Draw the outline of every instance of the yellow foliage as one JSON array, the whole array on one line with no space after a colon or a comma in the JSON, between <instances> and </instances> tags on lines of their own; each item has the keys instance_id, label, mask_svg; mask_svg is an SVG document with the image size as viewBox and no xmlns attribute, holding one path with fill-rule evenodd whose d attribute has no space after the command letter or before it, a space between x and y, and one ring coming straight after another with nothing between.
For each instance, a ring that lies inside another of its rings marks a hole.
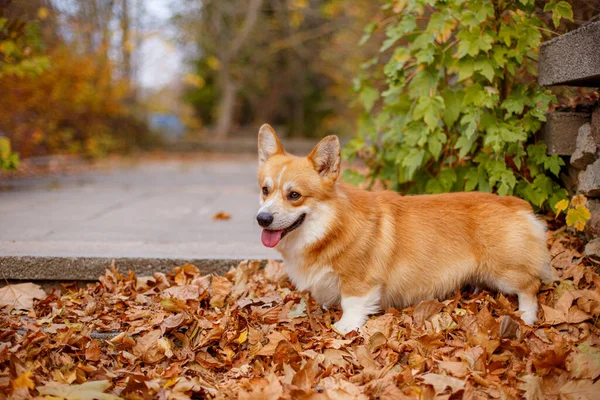
<instances>
[{"instance_id":1,"label":"yellow foliage","mask_svg":"<svg viewBox=\"0 0 600 400\"><path fill-rule=\"evenodd\" d=\"M197 88L201 88L205 86L205 81L202 76L195 74L192 73L188 73L184 75L184 82Z\"/></svg>"},{"instance_id":2,"label":"yellow foliage","mask_svg":"<svg viewBox=\"0 0 600 400\"><path fill-rule=\"evenodd\" d=\"M49 12L48 8L44 7L40 7L42 8L39 8L37 13L40 20L45 20L49 16Z\"/></svg>"},{"instance_id":3,"label":"yellow foliage","mask_svg":"<svg viewBox=\"0 0 600 400\"><path fill-rule=\"evenodd\" d=\"M24 388L33 389L35 386L35 384L31 378L33 377L33 373L31 371L27 371L21 375L14 380L12 385L14 390Z\"/></svg>"},{"instance_id":4,"label":"yellow foliage","mask_svg":"<svg viewBox=\"0 0 600 400\"><path fill-rule=\"evenodd\" d=\"M561 212L563 212L567 209L569 205L569 201L566 199L562 199L564 200L561 200L555 204L556 213L557 217Z\"/></svg>"},{"instance_id":5,"label":"yellow foliage","mask_svg":"<svg viewBox=\"0 0 600 400\"><path fill-rule=\"evenodd\" d=\"M64 47L52 49L49 55L51 68L37 76L0 76L0 85L3 89L3 94L0 98L0 126L9 134L15 149L25 156L48 153L81 153L93 157L103 155L113 150L122 150L147 132L138 125L134 126L135 122L124 104L130 91L126 82L113 79L111 63L95 55L80 55Z\"/></svg>"},{"instance_id":6,"label":"yellow foliage","mask_svg":"<svg viewBox=\"0 0 600 400\"><path fill-rule=\"evenodd\" d=\"M583 205L577 205L577 206L568 210L566 220L567 225L571 226L580 231L584 230L586 223L591 217L590 211Z\"/></svg>"},{"instance_id":7,"label":"yellow foliage","mask_svg":"<svg viewBox=\"0 0 600 400\"><path fill-rule=\"evenodd\" d=\"M584 195L578 194L580 195L575 195L571 200L571 204L573 207L582 206L586 206L587 204L587 199Z\"/></svg>"},{"instance_id":8,"label":"yellow foliage","mask_svg":"<svg viewBox=\"0 0 600 400\"><path fill-rule=\"evenodd\" d=\"M587 222L591 217L590 210L586 207L587 199L584 195L576 195L571 200L563 199L555 204L556 214L558 216L562 212L568 209L566 216L566 224L569 226L574 228L579 231L583 231Z\"/></svg>"},{"instance_id":9,"label":"yellow foliage","mask_svg":"<svg viewBox=\"0 0 600 400\"><path fill-rule=\"evenodd\" d=\"M221 64L219 60L215 57L213 56L209 56L206 62L209 68L210 68L213 70L219 70L221 66Z\"/></svg>"}]
</instances>

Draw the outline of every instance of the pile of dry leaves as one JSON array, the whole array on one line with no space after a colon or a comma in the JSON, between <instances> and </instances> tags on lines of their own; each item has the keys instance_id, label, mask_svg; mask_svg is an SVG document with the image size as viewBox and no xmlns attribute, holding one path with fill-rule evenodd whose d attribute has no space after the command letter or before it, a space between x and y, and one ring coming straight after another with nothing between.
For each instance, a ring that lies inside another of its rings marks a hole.
<instances>
[{"instance_id":1,"label":"pile of dry leaves","mask_svg":"<svg viewBox=\"0 0 600 400\"><path fill-rule=\"evenodd\" d=\"M403 310L392 309L371 319L359 333L353 332L343 337L330 327L342 314L339 309L323 310L307 295L293 290L280 263L271 261L262 269L258 262L244 262L230 270L226 277L201 275L196 267L187 264L174 270L173 274L138 277L111 269L97 283L77 291L54 292L25 311L4 309L0 315L0 397L25 398L36 396L91 399L138 398L184 399L208 397L254 399L301 398L337 399L356 398L538 398L600 399L600 347L598 319L600 315L600 277L576 249L581 243L559 231L551 241L552 262L562 280L542 289L539 296L544 316L536 327L523 326L516 312L516 299L484 291L472 295L465 291L441 303L434 299Z\"/></svg>"}]
</instances>

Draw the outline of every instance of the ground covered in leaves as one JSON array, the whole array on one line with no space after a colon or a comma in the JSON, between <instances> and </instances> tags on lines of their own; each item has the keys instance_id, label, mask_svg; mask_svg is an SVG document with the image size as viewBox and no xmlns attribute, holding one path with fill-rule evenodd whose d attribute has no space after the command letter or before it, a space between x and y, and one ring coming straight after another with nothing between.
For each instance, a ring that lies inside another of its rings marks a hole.
<instances>
[{"instance_id":1,"label":"ground covered in leaves","mask_svg":"<svg viewBox=\"0 0 600 400\"><path fill-rule=\"evenodd\" d=\"M296 292L290 284L280 263L271 261L262 269L258 262L245 262L231 269L226 277L201 275L196 267L187 264L166 275L157 273L152 277L138 277L109 268L98 283L79 290L65 288L28 304L37 291L34 285L14 291L4 290L0 300L9 305L0 312L0 397L18 398L43 397L78 399L150 398L179 399L211 397L253 399L302 398L329 399L374 398L528 398L600 399L600 342L599 338L600 278L592 261L582 258L579 241L558 230L549 242L559 281L539 291L541 321L533 328L521 324L514 298L484 291L474 294L464 291L445 301L431 300L403 310L392 309L371 318L361 331L342 336L331 328L341 314L340 309L322 310L307 293Z\"/></svg>"}]
</instances>

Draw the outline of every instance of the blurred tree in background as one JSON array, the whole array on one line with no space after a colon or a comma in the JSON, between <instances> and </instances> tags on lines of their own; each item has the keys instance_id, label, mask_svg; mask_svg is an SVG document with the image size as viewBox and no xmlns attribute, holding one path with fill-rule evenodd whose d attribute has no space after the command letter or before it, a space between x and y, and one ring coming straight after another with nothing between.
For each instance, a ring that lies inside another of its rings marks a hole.
<instances>
[{"instance_id":1,"label":"blurred tree in background","mask_svg":"<svg viewBox=\"0 0 600 400\"><path fill-rule=\"evenodd\" d=\"M214 126L214 135L224 138L239 126L250 125L254 127L266 121L278 126L290 136L322 136L329 133L353 133L357 112L353 106L351 82L361 62L373 53L371 46L357 47L363 28L379 11L378 3L367 0L344 1L340 0L183 0L180 12L174 17L182 42L193 44L195 55L193 76L188 76L187 98L194 106L203 123Z\"/></svg>"},{"instance_id":2,"label":"blurred tree in background","mask_svg":"<svg viewBox=\"0 0 600 400\"><path fill-rule=\"evenodd\" d=\"M540 205L557 192L553 175L560 161L531 157L529 148L550 101L534 84L536 48L552 30L562 32L597 14L596 5L588 0L534 1L483 0L479 2L406 0L164 0L3 0L0 5L0 135L11 139L2 141L0 155L4 168L16 166L15 150L23 157L56 153L79 154L92 157L150 147L158 142L147 126L160 119L167 130L176 125L205 138L254 137L258 125L269 121L285 136L353 135L360 117L360 136L345 153L365 160L371 169L370 178L383 180L397 190L429 191L489 188L479 181L490 180L490 189L507 193L518 192ZM142 66L165 63L185 56L187 65L173 68L160 77L160 67L145 75ZM148 57L158 46L143 47L155 36L178 51ZM495 109L503 110L494 117L507 125L493 135L489 117ZM523 108L503 102L522 93ZM462 101L451 99L448 90L466 94ZM543 174L527 163L534 159L543 166ZM365 27L373 39L360 41ZM569 105L568 92L558 97ZM487 152L489 159L483 163L480 150ZM457 120L446 115L458 109ZM558 29L551 24L558 18ZM514 15L526 15L516 21Z\"/></svg>"},{"instance_id":3,"label":"blurred tree in background","mask_svg":"<svg viewBox=\"0 0 600 400\"><path fill-rule=\"evenodd\" d=\"M113 151L127 151L152 143L154 139L135 105L135 91L132 82L132 55L134 44L130 37L131 22L129 12L131 0L93 0L80 2L36 0L18 1L4 1L0 7L0 21L3 21L0 67L0 130L11 139L13 148L24 156L54 153L80 154L92 157L101 156ZM119 28L115 34L115 22Z\"/></svg>"},{"instance_id":4,"label":"blurred tree in background","mask_svg":"<svg viewBox=\"0 0 600 400\"><path fill-rule=\"evenodd\" d=\"M41 47L39 37L40 37L37 25L23 21L15 20L9 20L4 14L9 3L4 3L0 5L0 80L12 77L34 76L38 75L48 68L48 61L47 57L39 55ZM0 128L0 170L5 169L16 169L19 163L19 158L17 153L12 152L11 141L7 138L1 136L3 132Z\"/></svg>"}]
</instances>

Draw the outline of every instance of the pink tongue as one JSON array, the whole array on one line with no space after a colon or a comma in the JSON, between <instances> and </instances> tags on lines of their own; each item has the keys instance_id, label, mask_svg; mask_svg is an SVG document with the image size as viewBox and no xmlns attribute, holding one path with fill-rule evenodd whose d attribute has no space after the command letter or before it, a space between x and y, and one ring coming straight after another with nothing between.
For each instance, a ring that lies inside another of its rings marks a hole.
<instances>
[{"instance_id":1,"label":"pink tongue","mask_svg":"<svg viewBox=\"0 0 600 400\"><path fill-rule=\"evenodd\" d=\"M284 230L271 230L263 229L262 233L262 237L261 237L263 245L271 248L276 246L279 242L281 238L283 231Z\"/></svg>"}]
</instances>

